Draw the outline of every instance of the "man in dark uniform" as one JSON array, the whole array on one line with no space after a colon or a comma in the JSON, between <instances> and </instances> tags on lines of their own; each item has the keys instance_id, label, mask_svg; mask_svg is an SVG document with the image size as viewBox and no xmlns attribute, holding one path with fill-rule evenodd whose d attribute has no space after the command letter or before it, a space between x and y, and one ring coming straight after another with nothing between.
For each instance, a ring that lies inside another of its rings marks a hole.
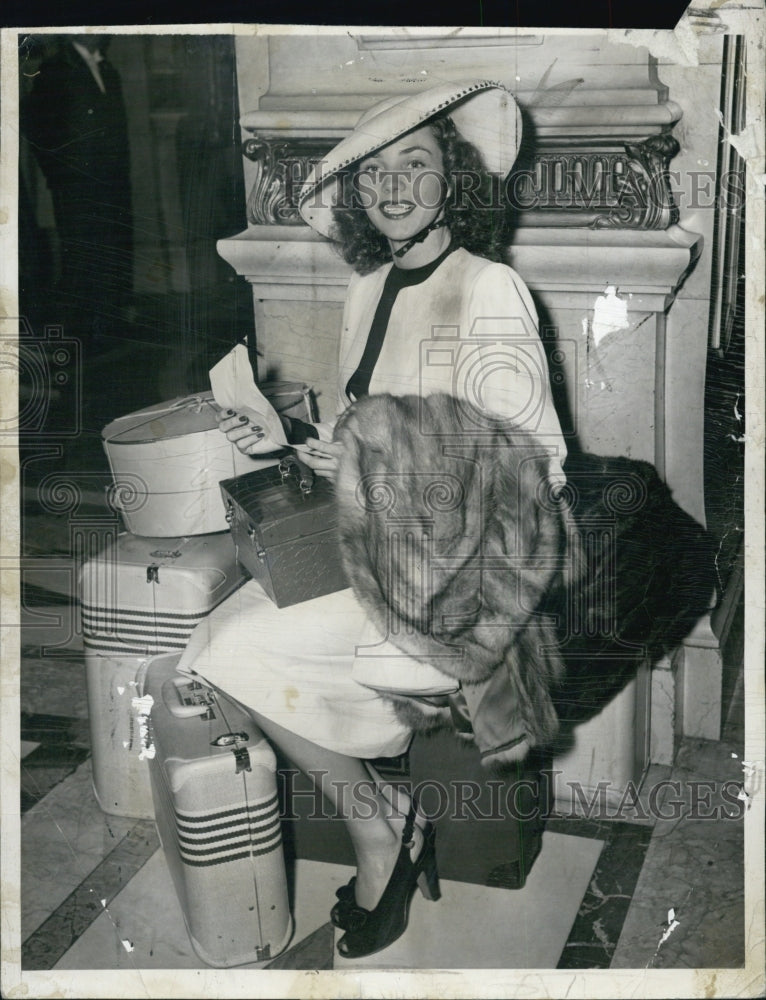
<instances>
[{"instance_id":1,"label":"man in dark uniform","mask_svg":"<svg viewBox=\"0 0 766 1000\"><path fill-rule=\"evenodd\" d=\"M126 304L132 287L133 240L129 168L129 149L126 116L119 76L104 56L110 37L97 35L66 35L57 53L40 64L31 92L21 106L22 131L31 144L51 192L57 229L61 245L61 294L70 318L74 315L80 329L71 331L88 341L99 326L96 317L114 315L119 307Z\"/></svg>"}]
</instances>

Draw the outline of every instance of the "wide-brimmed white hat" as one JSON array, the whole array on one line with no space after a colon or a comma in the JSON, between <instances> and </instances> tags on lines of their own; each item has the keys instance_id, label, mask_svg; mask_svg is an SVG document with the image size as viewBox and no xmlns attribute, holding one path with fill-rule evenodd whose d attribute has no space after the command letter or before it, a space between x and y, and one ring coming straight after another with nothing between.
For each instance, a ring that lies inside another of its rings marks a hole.
<instances>
[{"instance_id":1,"label":"wide-brimmed white hat","mask_svg":"<svg viewBox=\"0 0 766 1000\"><path fill-rule=\"evenodd\" d=\"M364 113L351 133L340 142L315 166L300 192L298 208L304 221L322 235L329 235L333 222L332 209L337 203L340 191L340 171L422 125L437 114L449 114L462 137L478 149L488 172L505 177L515 162L521 139L521 115L512 94L499 83L487 80L444 83L415 93L387 98Z\"/></svg>"}]
</instances>

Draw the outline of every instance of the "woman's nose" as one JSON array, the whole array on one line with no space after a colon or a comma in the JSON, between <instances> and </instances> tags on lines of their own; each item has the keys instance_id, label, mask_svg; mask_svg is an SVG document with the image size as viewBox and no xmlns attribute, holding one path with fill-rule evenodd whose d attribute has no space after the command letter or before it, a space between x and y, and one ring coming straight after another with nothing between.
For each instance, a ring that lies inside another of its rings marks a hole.
<instances>
[{"instance_id":1,"label":"woman's nose","mask_svg":"<svg viewBox=\"0 0 766 1000\"><path fill-rule=\"evenodd\" d=\"M400 196L407 188L408 179L406 171L400 170L391 170L384 173L382 179L382 187L384 196L394 199Z\"/></svg>"}]
</instances>

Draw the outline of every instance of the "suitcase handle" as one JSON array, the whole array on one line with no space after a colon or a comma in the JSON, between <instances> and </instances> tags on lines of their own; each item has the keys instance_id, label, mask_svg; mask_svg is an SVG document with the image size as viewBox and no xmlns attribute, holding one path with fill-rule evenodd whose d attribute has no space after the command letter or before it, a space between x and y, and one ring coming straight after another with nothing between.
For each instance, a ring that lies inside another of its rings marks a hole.
<instances>
[{"instance_id":1,"label":"suitcase handle","mask_svg":"<svg viewBox=\"0 0 766 1000\"><path fill-rule=\"evenodd\" d=\"M199 716L212 717L212 708L215 703L215 696L211 689L207 688L198 681L184 677L178 676L165 682L162 686L162 695L164 703L173 716L180 718L187 718ZM187 690L188 700L182 695L182 688Z\"/></svg>"}]
</instances>

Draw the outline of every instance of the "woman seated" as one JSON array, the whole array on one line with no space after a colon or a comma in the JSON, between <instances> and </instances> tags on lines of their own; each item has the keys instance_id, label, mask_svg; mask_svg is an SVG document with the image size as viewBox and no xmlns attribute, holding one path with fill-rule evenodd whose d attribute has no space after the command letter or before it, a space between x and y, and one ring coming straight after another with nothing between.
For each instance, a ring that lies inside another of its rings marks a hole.
<instances>
[{"instance_id":1,"label":"woman seated","mask_svg":"<svg viewBox=\"0 0 766 1000\"><path fill-rule=\"evenodd\" d=\"M531 297L517 274L502 261L505 208L498 183L512 168L520 140L520 114L512 96L503 87L485 80L443 85L415 94L391 98L372 108L315 169L301 192L299 208L306 223L337 242L354 271L347 293L340 344L338 413L369 394L428 396L447 393L529 432L545 454L552 476L559 476L565 450L548 383L547 366ZM411 717L397 709L389 697L353 677L356 652L388 645L350 588L287 608L277 609L253 580L217 608L195 631L180 666L194 669L249 708L266 736L316 783L345 821L356 856L356 876L339 893L330 918L345 931L337 946L343 957L358 958L385 948L403 933L416 885L431 899L439 897L433 830L403 793L380 781L369 761L406 752L413 732ZM307 445L300 456L320 475L335 477L342 445L333 439L334 421L309 425L293 421L287 430L290 443ZM262 430L229 413L221 418L221 429L247 455L265 454L276 448ZM454 691L454 680L433 669L434 690ZM392 647L403 669L421 667ZM417 712L440 712L425 701L412 701Z\"/></svg>"}]
</instances>

